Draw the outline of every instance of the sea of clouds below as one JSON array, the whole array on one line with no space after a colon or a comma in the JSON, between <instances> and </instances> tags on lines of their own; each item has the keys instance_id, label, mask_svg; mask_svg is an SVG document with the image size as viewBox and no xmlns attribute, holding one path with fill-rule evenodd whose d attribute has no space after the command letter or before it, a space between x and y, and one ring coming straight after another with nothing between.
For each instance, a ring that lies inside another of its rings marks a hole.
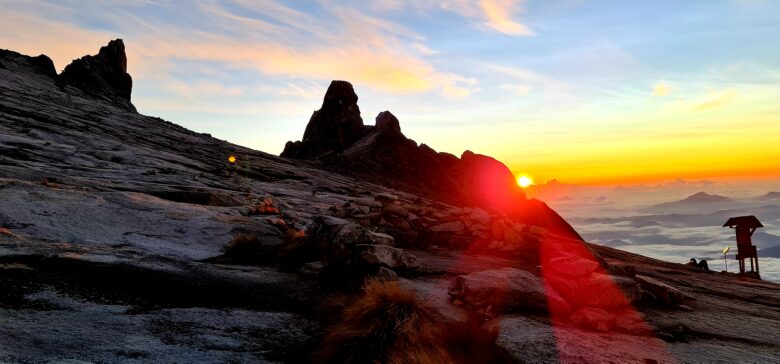
<instances>
[{"instance_id":1,"label":"sea of clouds below","mask_svg":"<svg viewBox=\"0 0 780 364\"><path fill-rule=\"evenodd\" d=\"M780 200L763 198L767 192L780 190L780 182L768 181L761 184L741 184L710 182L687 182L679 180L666 184L610 188L560 185L554 187L563 187L562 191L544 191L535 197L545 200L574 226L587 241L671 262L685 263L691 258L707 260L711 270L720 271L726 269L721 251L728 245L731 249L727 256L729 273L739 268L734 256L736 244L733 230L721 226L731 216L756 215L765 227L756 232L753 240L759 251L761 275L763 279L780 283L780 258L761 255L761 250L780 246ZM725 203L681 204L674 205L664 204L661 211L653 206L666 202L677 201L700 191L726 196L733 199Z\"/></svg>"}]
</instances>

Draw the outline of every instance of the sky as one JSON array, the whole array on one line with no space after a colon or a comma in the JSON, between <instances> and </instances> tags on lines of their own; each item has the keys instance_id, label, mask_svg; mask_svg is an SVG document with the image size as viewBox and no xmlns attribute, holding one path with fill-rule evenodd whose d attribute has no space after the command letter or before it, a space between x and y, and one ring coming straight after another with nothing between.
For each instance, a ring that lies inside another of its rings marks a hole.
<instances>
[{"instance_id":1,"label":"sky","mask_svg":"<svg viewBox=\"0 0 780 364\"><path fill-rule=\"evenodd\" d=\"M77 57L94 53L111 39L123 38L128 54L128 70L134 81L132 101L140 112L172 121L196 131L274 154L280 153L286 141L300 139L311 113L319 107L330 80L345 79L354 84L365 123L372 124L377 113L388 109L398 117L404 134L437 150L459 155L465 150L490 155L506 163L514 173L530 175L537 181L555 180L578 185L638 184L661 180L743 179L780 180L780 21L780 2L767 0L606 1L571 0L549 1L476 0L422 1L418 0L308 1L239 0L227 1L0 1L0 47L30 55L49 54L59 71Z\"/></svg>"}]
</instances>

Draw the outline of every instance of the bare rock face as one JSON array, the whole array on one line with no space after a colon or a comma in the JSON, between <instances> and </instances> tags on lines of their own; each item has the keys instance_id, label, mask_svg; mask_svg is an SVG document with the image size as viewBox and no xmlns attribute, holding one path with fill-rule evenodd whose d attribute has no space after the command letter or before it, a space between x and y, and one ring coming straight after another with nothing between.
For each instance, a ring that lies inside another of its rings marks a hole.
<instances>
[{"instance_id":1,"label":"bare rock face","mask_svg":"<svg viewBox=\"0 0 780 364\"><path fill-rule=\"evenodd\" d=\"M351 84L345 81L332 81L327 91L321 108L313 113L304 133L302 141L298 142L288 142L281 156L303 159L317 158L331 153L343 151L364 136L366 132L357 102L358 98Z\"/></svg>"},{"instance_id":2,"label":"bare rock face","mask_svg":"<svg viewBox=\"0 0 780 364\"><path fill-rule=\"evenodd\" d=\"M653 278L641 275L638 275L634 277L643 290L650 292L656 299L658 304L666 306L680 305L684 303L684 295L680 290Z\"/></svg>"},{"instance_id":3,"label":"bare rock face","mask_svg":"<svg viewBox=\"0 0 780 364\"><path fill-rule=\"evenodd\" d=\"M63 87L72 86L94 97L108 100L131 111L135 111L135 107L130 102L132 87L132 78L127 72L127 61L124 44L120 38L109 42L107 46L101 47L98 55L88 55L74 61L59 75L58 84Z\"/></svg>"},{"instance_id":4,"label":"bare rock face","mask_svg":"<svg viewBox=\"0 0 780 364\"><path fill-rule=\"evenodd\" d=\"M525 194L517 184L514 176L506 165L491 157L474 153L470 151L466 151L461 155L460 162L455 168L452 174L466 192L469 199L482 205L498 208L504 210L510 210L525 200Z\"/></svg>"},{"instance_id":5,"label":"bare rock face","mask_svg":"<svg viewBox=\"0 0 780 364\"><path fill-rule=\"evenodd\" d=\"M617 277L599 273L595 273L585 277L576 278L552 275L548 275L548 283L569 302L574 304L579 305L603 308L607 307L626 306L638 302L642 296L640 287L633 278L621 277Z\"/></svg>"},{"instance_id":6,"label":"bare rock face","mask_svg":"<svg viewBox=\"0 0 780 364\"><path fill-rule=\"evenodd\" d=\"M57 75L54 65L51 59L45 55L41 55L34 57L23 55L13 51L0 49L0 69L5 69L17 72L24 72L29 70L52 79L56 79Z\"/></svg>"}]
</instances>

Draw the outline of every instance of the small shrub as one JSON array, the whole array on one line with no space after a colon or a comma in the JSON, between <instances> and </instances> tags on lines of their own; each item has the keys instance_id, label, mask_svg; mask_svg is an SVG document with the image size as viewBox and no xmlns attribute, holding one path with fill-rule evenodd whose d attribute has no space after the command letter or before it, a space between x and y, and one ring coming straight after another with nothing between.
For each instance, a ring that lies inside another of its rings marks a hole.
<instances>
[{"instance_id":1,"label":"small shrub","mask_svg":"<svg viewBox=\"0 0 780 364\"><path fill-rule=\"evenodd\" d=\"M427 307L417 300L415 293L401 288L395 282L371 281L367 282L363 294L349 304L345 304L340 316L340 320L328 329L316 359L324 363L386 363L390 364L413 363L453 363L441 340L441 332L436 318Z\"/></svg>"},{"instance_id":2,"label":"small shrub","mask_svg":"<svg viewBox=\"0 0 780 364\"><path fill-rule=\"evenodd\" d=\"M502 362L496 354L495 343L498 332L498 325L486 325L486 321L476 315L472 315L464 322L443 322L431 308L420 302L415 293L401 288L396 282L388 282L374 279L367 281L361 294L357 296L342 294L335 295L325 302L320 311L321 316L326 318L326 331L316 358L321 363L438 363L478 364Z\"/></svg>"},{"instance_id":3,"label":"small shrub","mask_svg":"<svg viewBox=\"0 0 780 364\"><path fill-rule=\"evenodd\" d=\"M263 245L258 235L249 233L243 233L241 234L236 234L224 249L224 256L229 261L233 263L244 264L255 264L259 263L267 256L263 250Z\"/></svg>"}]
</instances>

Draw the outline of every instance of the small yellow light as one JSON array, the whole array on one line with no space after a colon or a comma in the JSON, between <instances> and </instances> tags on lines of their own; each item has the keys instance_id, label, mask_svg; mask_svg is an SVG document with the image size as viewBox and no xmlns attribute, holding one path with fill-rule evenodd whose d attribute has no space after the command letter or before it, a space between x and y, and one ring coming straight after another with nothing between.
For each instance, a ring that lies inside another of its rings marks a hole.
<instances>
[{"instance_id":1,"label":"small yellow light","mask_svg":"<svg viewBox=\"0 0 780 364\"><path fill-rule=\"evenodd\" d=\"M232 164L236 162L237 159L236 158L234 155L230 155L228 158L228 162Z\"/></svg>"}]
</instances>

